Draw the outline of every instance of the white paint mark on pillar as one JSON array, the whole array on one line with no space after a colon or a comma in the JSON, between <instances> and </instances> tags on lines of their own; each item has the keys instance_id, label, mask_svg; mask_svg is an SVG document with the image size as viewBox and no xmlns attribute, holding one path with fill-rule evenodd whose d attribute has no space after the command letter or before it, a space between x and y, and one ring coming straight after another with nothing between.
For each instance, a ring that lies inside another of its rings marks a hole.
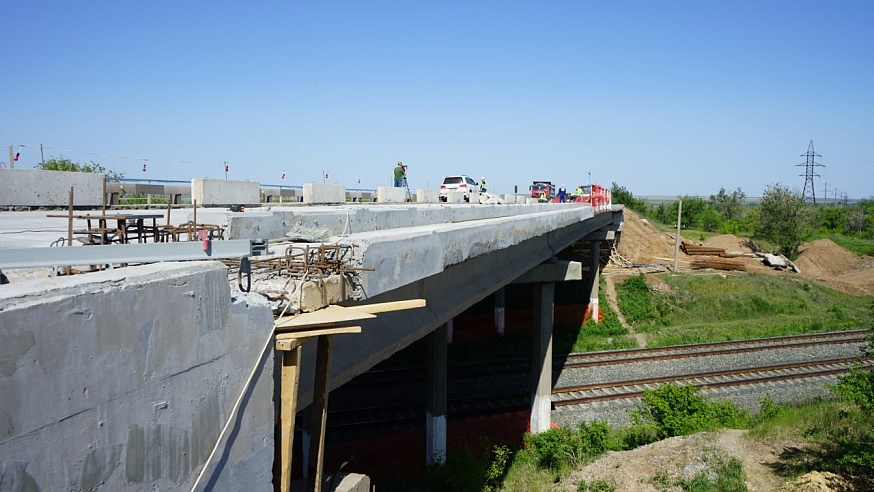
<instances>
[{"instance_id":1,"label":"white paint mark on pillar","mask_svg":"<svg viewBox=\"0 0 874 492\"><path fill-rule=\"evenodd\" d=\"M551 425L551 394L546 395L535 395L533 404L530 422L530 430L531 434L536 434L549 430Z\"/></svg>"},{"instance_id":2,"label":"white paint mark on pillar","mask_svg":"<svg viewBox=\"0 0 874 492\"><path fill-rule=\"evenodd\" d=\"M503 336L505 332L505 307L495 307L495 325L497 329L498 334Z\"/></svg>"},{"instance_id":3,"label":"white paint mark on pillar","mask_svg":"<svg viewBox=\"0 0 874 492\"><path fill-rule=\"evenodd\" d=\"M590 308L590 315L593 322L597 324L599 322L600 312L599 305L599 301L597 297L592 297L594 298L590 298L589 304Z\"/></svg>"},{"instance_id":4,"label":"white paint mark on pillar","mask_svg":"<svg viewBox=\"0 0 874 492\"><path fill-rule=\"evenodd\" d=\"M435 416L428 412L426 419L426 451L428 464L444 464L446 460L447 419L445 415Z\"/></svg>"}]
</instances>

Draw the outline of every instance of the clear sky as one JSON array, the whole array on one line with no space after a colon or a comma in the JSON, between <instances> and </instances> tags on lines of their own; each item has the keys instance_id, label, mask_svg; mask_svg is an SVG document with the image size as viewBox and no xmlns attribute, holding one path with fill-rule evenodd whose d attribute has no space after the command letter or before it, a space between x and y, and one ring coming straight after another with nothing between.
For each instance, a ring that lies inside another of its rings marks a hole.
<instances>
[{"instance_id":1,"label":"clear sky","mask_svg":"<svg viewBox=\"0 0 874 492\"><path fill-rule=\"evenodd\" d=\"M570 188L588 182L623 185L636 195L707 195L740 187L748 196L760 196L766 186L777 183L802 190L804 156L812 139L818 155L817 193L838 190L852 198L874 197L874 0L806 0L424 1L25 0L6 0L0 4L0 58L5 68L0 76L0 161L8 161L8 144L22 153L15 167L34 168L43 144L45 156L98 163L134 179L225 178L224 161L229 163L228 179L292 185L323 181L368 189L391 184L391 170L399 160L409 165L410 188L437 188L446 173L487 177L492 192L525 191L532 180L547 179Z\"/></svg>"}]
</instances>

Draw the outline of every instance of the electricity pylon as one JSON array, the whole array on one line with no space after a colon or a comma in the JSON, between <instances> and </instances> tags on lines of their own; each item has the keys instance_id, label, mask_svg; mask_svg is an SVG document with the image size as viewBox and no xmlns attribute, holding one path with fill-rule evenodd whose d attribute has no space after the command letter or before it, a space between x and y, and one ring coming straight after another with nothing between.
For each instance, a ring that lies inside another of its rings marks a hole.
<instances>
[{"instance_id":1,"label":"electricity pylon","mask_svg":"<svg viewBox=\"0 0 874 492\"><path fill-rule=\"evenodd\" d=\"M801 155L802 157L806 157L806 162L796 165L799 166L805 166L805 170L804 174L800 175L805 177L805 184L802 193L802 201L806 200L808 187L810 190L810 196L815 205L816 201L814 185L814 177L820 177L820 175L815 172L815 167L826 167L814 160L822 155L814 153L813 141L810 139L809 147L806 153Z\"/></svg>"}]
</instances>

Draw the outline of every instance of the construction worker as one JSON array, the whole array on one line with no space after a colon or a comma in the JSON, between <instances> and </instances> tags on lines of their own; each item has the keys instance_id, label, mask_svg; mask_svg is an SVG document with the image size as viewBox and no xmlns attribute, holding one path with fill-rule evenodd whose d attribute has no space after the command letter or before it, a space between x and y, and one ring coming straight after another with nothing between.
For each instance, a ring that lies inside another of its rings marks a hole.
<instances>
[{"instance_id":1,"label":"construction worker","mask_svg":"<svg viewBox=\"0 0 874 492\"><path fill-rule=\"evenodd\" d=\"M561 203L565 203L566 199L566 190L564 186L563 185L559 188L558 192L558 196L560 204Z\"/></svg>"},{"instance_id":2,"label":"construction worker","mask_svg":"<svg viewBox=\"0 0 874 492\"><path fill-rule=\"evenodd\" d=\"M403 165L401 161L399 161L394 169L394 187L403 187L403 180L406 174L407 167Z\"/></svg>"},{"instance_id":3,"label":"construction worker","mask_svg":"<svg viewBox=\"0 0 874 492\"><path fill-rule=\"evenodd\" d=\"M578 186L575 191L574 195L578 197L583 195L583 190L582 185L578 185Z\"/></svg>"},{"instance_id":4,"label":"construction worker","mask_svg":"<svg viewBox=\"0 0 874 492\"><path fill-rule=\"evenodd\" d=\"M487 191L486 177L481 177L480 190L482 193L486 193Z\"/></svg>"}]
</instances>

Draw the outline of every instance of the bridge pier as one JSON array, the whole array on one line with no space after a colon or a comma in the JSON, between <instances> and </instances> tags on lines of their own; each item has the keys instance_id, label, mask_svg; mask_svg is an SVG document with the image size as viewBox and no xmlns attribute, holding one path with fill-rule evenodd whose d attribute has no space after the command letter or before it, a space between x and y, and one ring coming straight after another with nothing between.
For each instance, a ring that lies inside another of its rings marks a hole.
<instances>
[{"instance_id":1,"label":"bridge pier","mask_svg":"<svg viewBox=\"0 0 874 492\"><path fill-rule=\"evenodd\" d=\"M495 326L499 336L503 336L505 333L505 287L502 287L494 292L494 306Z\"/></svg>"},{"instance_id":2,"label":"bridge pier","mask_svg":"<svg viewBox=\"0 0 874 492\"><path fill-rule=\"evenodd\" d=\"M590 257L589 270L586 276L590 282L590 296L587 311L594 323L598 323L600 318L599 297L600 260L600 241L593 239L590 243Z\"/></svg>"},{"instance_id":3,"label":"bridge pier","mask_svg":"<svg viewBox=\"0 0 874 492\"><path fill-rule=\"evenodd\" d=\"M551 424L552 355L552 341L554 306L554 282L539 282L534 284L534 325L532 331L533 342L532 365L532 402L530 422L530 432L534 434L543 432L549 429Z\"/></svg>"},{"instance_id":4,"label":"bridge pier","mask_svg":"<svg viewBox=\"0 0 874 492\"><path fill-rule=\"evenodd\" d=\"M437 328L427 336L427 360L426 435L426 464L444 464L446 459L447 425L447 337L449 322Z\"/></svg>"}]
</instances>

